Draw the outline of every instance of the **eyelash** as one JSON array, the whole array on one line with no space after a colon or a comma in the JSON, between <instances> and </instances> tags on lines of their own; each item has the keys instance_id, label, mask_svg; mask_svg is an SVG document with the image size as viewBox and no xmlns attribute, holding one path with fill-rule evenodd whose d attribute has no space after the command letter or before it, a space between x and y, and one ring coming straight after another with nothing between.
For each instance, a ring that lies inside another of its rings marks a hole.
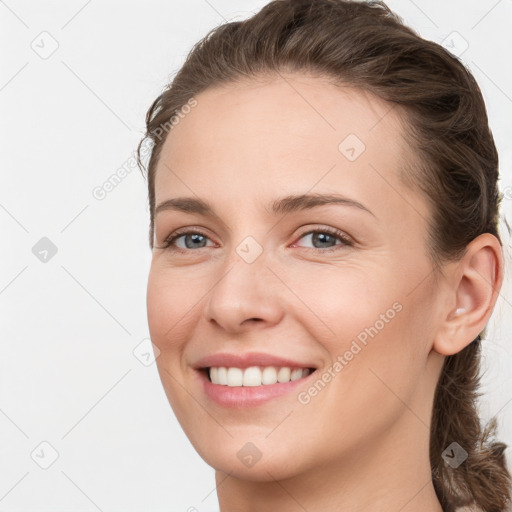
<instances>
[{"instance_id":1,"label":"eyelash","mask_svg":"<svg viewBox=\"0 0 512 512\"><path fill-rule=\"evenodd\" d=\"M303 248L303 249L322 252L329 252L337 250L344 246L353 246L354 244L350 238L342 232L333 228L323 228L319 229L311 230L301 234L300 239L307 235L320 233L327 234L335 237L343 243L329 248L320 249L314 248ZM168 250L175 252L188 252L195 249L186 249L178 248L172 245L175 241L185 235L191 235L196 234L208 238L210 238L200 231L192 229L184 231L178 231L173 233L165 239L162 246L157 248ZM201 247L198 249L203 249L207 247Z\"/></svg>"}]
</instances>

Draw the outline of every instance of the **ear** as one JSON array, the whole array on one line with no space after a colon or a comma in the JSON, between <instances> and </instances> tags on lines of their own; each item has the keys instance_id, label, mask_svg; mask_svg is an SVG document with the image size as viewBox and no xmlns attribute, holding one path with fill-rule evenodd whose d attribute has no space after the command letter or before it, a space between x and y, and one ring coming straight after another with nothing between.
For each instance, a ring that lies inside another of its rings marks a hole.
<instances>
[{"instance_id":1,"label":"ear","mask_svg":"<svg viewBox=\"0 0 512 512\"><path fill-rule=\"evenodd\" d=\"M473 240L467 247L466 253L453 267L449 264L448 268L453 269L453 274L448 279L451 284L448 290L449 295L447 303L451 305L441 318L441 323L434 339L433 349L442 355L452 355L459 352L472 342L485 328L494 308L503 280L503 258L501 246L497 238L489 233L484 233Z\"/></svg>"}]
</instances>

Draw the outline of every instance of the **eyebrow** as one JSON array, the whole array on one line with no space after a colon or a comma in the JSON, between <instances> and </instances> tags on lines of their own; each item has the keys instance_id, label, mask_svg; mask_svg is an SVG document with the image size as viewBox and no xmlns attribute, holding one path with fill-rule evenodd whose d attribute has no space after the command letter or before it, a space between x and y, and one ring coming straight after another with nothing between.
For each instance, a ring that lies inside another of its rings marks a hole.
<instances>
[{"instance_id":1,"label":"eyebrow","mask_svg":"<svg viewBox=\"0 0 512 512\"><path fill-rule=\"evenodd\" d=\"M284 214L313 208L326 205L334 204L354 207L367 212L376 217L369 209L359 202L338 194L303 194L299 195L290 195L277 199L270 203L267 209L274 215ZM200 199L192 197L180 197L165 200L158 205L155 210L155 216L160 212L166 210L172 210L196 214L218 218L210 204Z\"/></svg>"}]
</instances>

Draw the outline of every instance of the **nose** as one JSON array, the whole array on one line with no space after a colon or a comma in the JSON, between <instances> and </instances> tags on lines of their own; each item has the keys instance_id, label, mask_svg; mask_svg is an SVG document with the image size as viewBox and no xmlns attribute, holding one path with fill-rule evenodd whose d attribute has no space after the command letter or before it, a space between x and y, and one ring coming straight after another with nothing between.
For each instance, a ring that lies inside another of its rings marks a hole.
<instances>
[{"instance_id":1,"label":"nose","mask_svg":"<svg viewBox=\"0 0 512 512\"><path fill-rule=\"evenodd\" d=\"M266 328L277 324L283 316L283 300L279 300L283 285L268 267L262 256L250 264L241 259L231 260L229 268L221 275L214 285L205 307L205 312L207 320L231 334L239 333L249 329L260 328Z\"/></svg>"}]
</instances>

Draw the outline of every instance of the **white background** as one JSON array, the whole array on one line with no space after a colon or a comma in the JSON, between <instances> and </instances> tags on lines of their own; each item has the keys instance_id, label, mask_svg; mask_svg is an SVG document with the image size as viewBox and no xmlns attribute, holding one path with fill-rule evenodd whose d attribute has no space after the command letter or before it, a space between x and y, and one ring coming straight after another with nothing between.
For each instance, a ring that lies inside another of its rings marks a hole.
<instances>
[{"instance_id":1,"label":"white background","mask_svg":"<svg viewBox=\"0 0 512 512\"><path fill-rule=\"evenodd\" d=\"M145 367L132 351L148 336L145 296L150 257L147 232L149 223L146 182L136 167L101 201L91 193L129 160L143 132L145 111L169 78L179 68L191 46L217 24L246 17L267 3L263 0L112 1L39 1L8 0L0 3L0 39L3 57L0 72L1 185L0 198L1 263L0 268L0 511L166 511L217 510L214 472L196 453L179 426L166 399L154 364ZM455 30L470 44L461 56L474 72L484 94L501 162L501 189L512 186L511 124L512 114L512 75L510 65L512 2L508 0L469 1L393 0L388 4L424 37L440 43ZM485 419L499 412L501 440L512 445L512 334L512 296L508 282L500 297L485 344L482 410ZM57 253L44 264L32 253L32 247L44 236L57 246ZM49 48L58 42L57 51L43 59L31 46ZM510 190L501 214L512 220ZM49 463L54 449L60 455L47 470L37 464ZM510 254L509 237L504 235L505 249Z\"/></svg>"}]
</instances>

